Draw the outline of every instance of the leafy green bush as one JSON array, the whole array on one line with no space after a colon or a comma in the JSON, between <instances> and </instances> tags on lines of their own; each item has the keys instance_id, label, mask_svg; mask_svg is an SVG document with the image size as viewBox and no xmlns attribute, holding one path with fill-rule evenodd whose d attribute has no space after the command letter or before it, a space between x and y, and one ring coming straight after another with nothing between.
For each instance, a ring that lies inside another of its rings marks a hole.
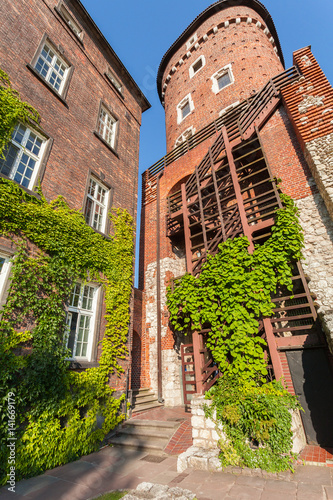
<instances>
[{"instance_id":1,"label":"leafy green bush","mask_svg":"<svg viewBox=\"0 0 333 500\"><path fill-rule=\"evenodd\" d=\"M295 456L291 451L292 445L291 418L290 410L294 410L300 407L296 397L288 393L279 381L273 381L259 386L250 381L245 381L238 377L230 377L226 376L219 379L218 383L206 393L206 398L212 400L212 406L205 405L206 416L212 418L218 424L222 424L225 437L221 437L219 442L220 450L220 458L223 466L231 465L244 466L252 468L260 468L270 472L277 472L292 468Z\"/></svg>"}]
</instances>

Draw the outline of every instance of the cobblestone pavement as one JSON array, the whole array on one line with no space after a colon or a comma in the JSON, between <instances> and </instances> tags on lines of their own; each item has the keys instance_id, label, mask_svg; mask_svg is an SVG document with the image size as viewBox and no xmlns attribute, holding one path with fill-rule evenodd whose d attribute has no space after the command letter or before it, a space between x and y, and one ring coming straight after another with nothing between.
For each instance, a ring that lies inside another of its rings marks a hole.
<instances>
[{"instance_id":1,"label":"cobblestone pavement","mask_svg":"<svg viewBox=\"0 0 333 500\"><path fill-rule=\"evenodd\" d=\"M88 500L108 491L121 489L130 492L133 499L137 493L129 490L134 490L143 482L153 483L160 486L138 498L168 499L172 498L184 500L191 497L188 492L182 496L178 495L179 489L191 491L198 500L333 500L333 467L298 465L294 474L287 472L276 475L248 469L230 468L220 472L209 472L200 470L188 469L181 473L177 473L177 456L157 457L133 451L128 451L118 448L105 447L100 451L81 458L77 461L49 471L40 476L18 482L15 493L9 492L4 486L0 491L0 500L18 499L33 500Z\"/></svg>"}]
</instances>

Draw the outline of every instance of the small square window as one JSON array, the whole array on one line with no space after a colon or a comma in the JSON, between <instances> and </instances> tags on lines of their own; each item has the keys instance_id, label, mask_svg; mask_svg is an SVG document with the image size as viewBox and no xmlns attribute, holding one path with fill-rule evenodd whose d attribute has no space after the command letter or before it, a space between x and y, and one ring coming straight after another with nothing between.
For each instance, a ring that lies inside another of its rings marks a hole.
<instances>
[{"instance_id":1,"label":"small square window","mask_svg":"<svg viewBox=\"0 0 333 500\"><path fill-rule=\"evenodd\" d=\"M184 98L177 106L177 122L178 124L183 120L193 111L194 107L194 105L190 94Z\"/></svg>"},{"instance_id":2,"label":"small square window","mask_svg":"<svg viewBox=\"0 0 333 500\"><path fill-rule=\"evenodd\" d=\"M181 108L181 115L183 120L188 114L190 114L191 111L190 107L190 103L187 101Z\"/></svg>"},{"instance_id":3,"label":"small square window","mask_svg":"<svg viewBox=\"0 0 333 500\"><path fill-rule=\"evenodd\" d=\"M92 227L97 230L102 232L105 230L107 214L108 202L108 198L109 190L95 179L96 178L91 177L89 181L89 185L87 195L85 210L84 214L86 222Z\"/></svg>"},{"instance_id":4,"label":"small square window","mask_svg":"<svg viewBox=\"0 0 333 500\"><path fill-rule=\"evenodd\" d=\"M221 75L218 79L217 77L218 86L219 90L220 90L225 87L231 83L231 80L229 72L227 72L223 75Z\"/></svg>"},{"instance_id":5,"label":"small square window","mask_svg":"<svg viewBox=\"0 0 333 500\"><path fill-rule=\"evenodd\" d=\"M117 121L104 106L101 106L100 111L97 130L99 135L115 150L115 143L117 127Z\"/></svg>"},{"instance_id":6,"label":"small square window","mask_svg":"<svg viewBox=\"0 0 333 500\"><path fill-rule=\"evenodd\" d=\"M192 78L205 64L205 58L202 54L190 67L189 70L190 78Z\"/></svg>"},{"instance_id":7,"label":"small square window","mask_svg":"<svg viewBox=\"0 0 333 500\"><path fill-rule=\"evenodd\" d=\"M65 338L66 342L66 346L70 351L70 359L82 359L91 360L95 317L98 288L95 285L76 283L71 293L66 321L67 325L67 330Z\"/></svg>"},{"instance_id":8,"label":"small square window","mask_svg":"<svg viewBox=\"0 0 333 500\"><path fill-rule=\"evenodd\" d=\"M44 43L38 56L34 67L43 79L61 95L63 91L66 79L68 75L69 66L48 43Z\"/></svg>"},{"instance_id":9,"label":"small square window","mask_svg":"<svg viewBox=\"0 0 333 500\"><path fill-rule=\"evenodd\" d=\"M27 188L32 189L35 181L46 141L33 130L25 125L18 123L13 131L11 143L5 147L3 159L0 156L0 172L6 176Z\"/></svg>"},{"instance_id":10,"label":"small square window","mask_svg":"<svg viewBox=\"0 0 333 500\"><path fill-rule=\"evenodd\" d=\"M186 49L189 49L197 40L197 33L195 33L186 43Z\"/></svg>"},{"instance_id":11,"label":"small square window","mask_svg":"<svg viewBox=\"0 0 333 500\"><path fill-rule=\"evenodd\" d=\"M213 93L217 93L226 87L234 83L234 80L232 71L231 64L230 64L221 69L217 72L211 77L213 83L212 87Z\"/></svg>"}]
</instances>

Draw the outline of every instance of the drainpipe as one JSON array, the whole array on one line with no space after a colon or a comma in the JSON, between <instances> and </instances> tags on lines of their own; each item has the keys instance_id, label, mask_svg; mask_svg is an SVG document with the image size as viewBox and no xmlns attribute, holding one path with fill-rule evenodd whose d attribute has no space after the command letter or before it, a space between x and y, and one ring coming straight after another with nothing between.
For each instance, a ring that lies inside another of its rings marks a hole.
<instances>
[{"instance_id":1,"label":"drainpipe","mask_svg":"<svg viewBox=\"0 0 333 500\"><path fill-rule=\"evenodd\" d=\"M156 228L157 244L156 257L157 265L156 276L157 284L156 282L157 300L157 355L158 395L158 401L163 404L162 391L162 363L161 340L161 308L160 285L160 179L163 175L163 171L157 175L157 205Z\"/></svg>"}]
</instances>

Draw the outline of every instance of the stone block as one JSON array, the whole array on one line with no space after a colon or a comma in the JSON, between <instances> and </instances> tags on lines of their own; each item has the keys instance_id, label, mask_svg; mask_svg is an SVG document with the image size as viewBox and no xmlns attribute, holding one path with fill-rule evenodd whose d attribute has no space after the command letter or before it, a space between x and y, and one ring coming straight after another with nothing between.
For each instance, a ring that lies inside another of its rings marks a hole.
<instances>
[{"instance_id":1,"label":"stone block","mask_svg":"<svg viewBox=\"0 0 333 500\"><path fill-rule=\"evenodd\" d=\"M207 470L208 472L208 459L204 457L192 456L193 457L189 457L188 462L189 466L200 470Z\"/></svg>"},{"instance_id":2,"label":"stone block","mask_svg":"<svg viewBox=\"0 0 333 500\"><path fill-rule=\"evenodd\" d=\"M200 429L204 429L204 417L202 416L192 416L191 421L192 427Z\"/></svg>"}]
</instances>

